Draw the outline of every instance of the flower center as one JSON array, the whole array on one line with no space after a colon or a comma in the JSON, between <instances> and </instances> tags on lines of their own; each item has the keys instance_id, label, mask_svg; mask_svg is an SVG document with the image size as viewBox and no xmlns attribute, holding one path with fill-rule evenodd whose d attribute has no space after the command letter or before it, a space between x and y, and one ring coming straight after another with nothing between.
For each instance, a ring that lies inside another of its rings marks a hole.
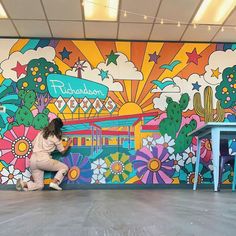
<instances>
[{"instance_id":1,"label":"flower center","mask_svg":"<svg viewBox=\"0 0 236 236\"><path fill-rule=\"evenodd\" d=\"M167 142L164 142L163 145L164 148L167 148L169 146Z\"/></svg>"},{"instance_id":2,"label":"flower center","mask_svg":"<svg viewBox=\"0 0 236 236\"><path fill-rule=\"evenodd\" d=\"M27 138L23 136L24 137L21 137L12 142L12 149L11 147L13 155L17 157L18 158L23 158L28 157L32 149L32 145L30 140Z\"/></svg>"},{"instance_id":3,"label":"flower center","mask_svg":"<svg viewBox=\"0 0 236 236\"><path fill-rule=\"evenodd\" d=\"M97 169L101 169L101 165L97 165Z\"/></svg>"},{"instance_id":4,"label":"flower center","mask_svg":"<svg viewBox=\"0 0 236 236\"><path fill-rule=\"evenodd\" d=\"M9 179L13 179L14 177L14 175L13 174L9 174L8 177Z\"/></svg>"},{"instance_id":5,"label":"flower center","mask_svg":"<svg viewBox=\"0 0 236 236\"><path fill-rule=\"evenodd\" d=\"M205 148L208 150L211 150L211 144L209 140L206 140L205 144Z\"/></svg>"},{"instance_id":6,"label":"flower center","mask_svg":"<svg viewBox=\"0 0 236 236\"><path fill-rule=\"evenodd\" d=\"M149 170L150 170L154 172L158 171L160 169L161 165L161 161L160 160L156 158L153 158L149 160L148 165Z\"/></svg>"},{"instance_id":7,"label":"flower center","mask_svg":"<svg viewBox=\"0 0 236 236\"><path fill-rule=\"evenodd\" d=\"M73 168L72 166L68 172L68 178L69 180L74 181L78 179L80 175L80 170L77 166L73 166Z\"/></svg>"},{"instance_id":8,"label":"flower center","mask_svg":"<svg viewBox=\"0 0 236 236\"><path fill-rule=\"evenodd\" d=\"M187 179L187 183L190 184L194 184L195 174L195 172L191 172L188 176ZM200 174L198 174L198 178L197 182L198 184L202 183L203 179L202 175Z\"/></svg>"},{"instance_id":9,"label":"flower center","mask_svg":"<svg viewBox=\"0 0 236 236\"><path fill-rule=\"evenodd\" d=\"M124 169L124 164L120 161L115 161L111 164L110 169L113 174L119 174L123 173Z\"/></svg>"},{"instance_id":10,"label":"flower center","mask_svg":"<svg viewBox=\"0 0 236 236\"><path fill-rule=\"evenodd\" d=\"M96 180L95 183L98 184L100 183L99 180Z\"/></svg>"},{"instance_id":11,"label":"flower center","mask_svg":"<svg viewBox=\"0 0 236 236\"><path fill-rule=\"evenodd\" d=\"M178 165L178 161L176 160L174 160L174 165Z\"/></svg>"},{"instance_id":12,"label":"flower center","mask_svg":"<svg viewBox=\"0 0 236 236\"><path fill-rule=\"evenodd\" d=\"M188 157L191 158L194 156L192 152L190 152L189 154L188 152Z\"/></svg>"},{"instance_id":13,"label":"flower center","mask_svg":"<svg viewBox=\"0 0 236 236\"><path fill-rule=\"evenodd\" d=\"M20 152L24 152L27 148L27 144L23 142L21 142L18 147Z\"/></svg>"}]
</instances>

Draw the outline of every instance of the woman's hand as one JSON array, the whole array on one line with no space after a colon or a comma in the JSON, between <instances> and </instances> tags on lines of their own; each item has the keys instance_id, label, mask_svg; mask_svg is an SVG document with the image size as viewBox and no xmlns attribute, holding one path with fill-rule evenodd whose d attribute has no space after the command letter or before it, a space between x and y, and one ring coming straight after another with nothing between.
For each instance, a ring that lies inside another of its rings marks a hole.
<instances>
[{"instance_id":1,"label":"woman's hand","mask_svg":"<svg viewBox=\"0 0 236 236\"><path fill-rule=\"evenodd\" d=\"M72 139L70 137L67 142L65 148L64 146L64 151L61 153L64 155L70 147L71 143L72 143Z\"/></svg>"},{"instance_id":2,"label":"woman's hand","mask_svg":"<svg viewBox=\"0 0 236 236\"><path fill-rule=\"evenodd\" d=\"M70 137L69 140L67 142L67 146L70 146L72 142L72 139Z\"/></svg>"}]
</instances>

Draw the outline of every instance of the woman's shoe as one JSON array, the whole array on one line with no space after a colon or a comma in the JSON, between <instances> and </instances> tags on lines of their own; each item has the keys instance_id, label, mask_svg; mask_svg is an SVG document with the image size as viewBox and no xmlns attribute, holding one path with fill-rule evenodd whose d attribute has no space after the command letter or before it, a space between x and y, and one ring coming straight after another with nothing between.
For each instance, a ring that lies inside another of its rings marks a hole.
<instances>
[{"instance_id":1,"label":"woman's shoe","mask_svg":"<svg viewBox=\"0 0 236 236\"><path fill-rule=\"evenodd\" d=\"M16 185L16 189L19 191L23 191L24 189L24 185L22 180L21 179L17 179Z\"/></svg>"},{"instance_id":2,"label":"woman's shoe","mask_svg":"<svg viewBox=\"0 0 236 236\"><path fill-rule=\"evenodd\" d=\"M51 182L49 185L49 187L54 189L60 191L63 189L59 187L58 184Z\"/></svg>"}]
</instances>

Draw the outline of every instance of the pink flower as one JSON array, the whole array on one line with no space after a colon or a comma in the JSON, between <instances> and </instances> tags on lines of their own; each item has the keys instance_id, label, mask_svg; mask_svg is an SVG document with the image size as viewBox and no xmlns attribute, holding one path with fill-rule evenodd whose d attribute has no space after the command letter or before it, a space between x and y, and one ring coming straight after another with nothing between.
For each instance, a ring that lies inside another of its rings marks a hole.
<instances>
[{"instance_id":1,"label":"pink flower","mask_svg":"<svg viewBox=\"0 0 236 236\"><path fill-rule=\"evenodd\" d=\"M32 126L28 127L23 126L25 125L21 125L19 126L15 126L10 130L6 132L5 133L3 139L0 139L0 150L2 154L0 158L0 160L5 161L6 163L14 165L14 168L24 172L27 167L29 166L28 164L32 149L32 142L38 133L39 131L34 129Z\"/></svg>"},{"instance_id":2,"label":"pink flower","mask_svg":"<svg viewBox=\"0 0 236 236\"><path fill-rule=\"evenodd\" d=\"M209 163L211 159L211 154L212 156L211 151L212 151L211 144L210 140L206 139L202 139L201 144L200 154L201 160L205 163ZM196 151L197 149L197 141L196 137L194 137L192 142L193 146L193 150Z\"/></svg>"}]
</instances>

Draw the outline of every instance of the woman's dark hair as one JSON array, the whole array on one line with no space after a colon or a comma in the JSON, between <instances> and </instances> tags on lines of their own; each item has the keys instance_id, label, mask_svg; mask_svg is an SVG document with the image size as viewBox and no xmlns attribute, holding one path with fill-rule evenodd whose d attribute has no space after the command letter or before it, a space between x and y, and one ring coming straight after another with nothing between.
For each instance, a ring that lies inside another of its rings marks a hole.
<instances>
[{"instance_id":1,"label":"woman's dark hair","mask_svg":"<svg viewBox=\"0 0 236 236\"><path fill-rule=\"evenodd\" d=\"M47 139L49 136L53 136L54 134L60 141L62 137L62 133L61 128L63 127L63 123L61 119L60 118L56 118L54 119L50 122L48 126L43 129L43 138Z\"/></svg>"}]
</instances>

